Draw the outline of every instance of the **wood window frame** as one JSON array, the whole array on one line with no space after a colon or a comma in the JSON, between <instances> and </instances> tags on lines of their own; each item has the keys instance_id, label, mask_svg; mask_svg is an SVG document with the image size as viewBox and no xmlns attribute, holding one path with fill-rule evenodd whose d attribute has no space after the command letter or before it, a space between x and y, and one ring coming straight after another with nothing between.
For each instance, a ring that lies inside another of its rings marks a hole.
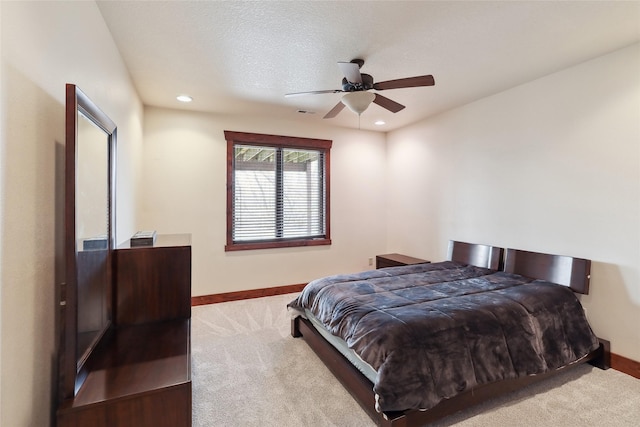
<instances>
[{"instance_id":1,"label":"wood window frame","mask_svg":"<svg viewBox=\"0 0 640 427\"><path fill-rule=\"evenodd\" d=\"M224 134L227 144L226 224L226 240L225 251L234 251L292 247L331 245L330 228L330 151L332 144L331 140L285 136L229 131L224 130ZM324 152L324 175L325 185L324 189L325 207L325 234L323 238L299 238L274 241L270 240L262 242L249 242L245 243L233 241L234 185L234 148L236 144L241 144L261 146L320 150Z\"/></svg>"}]
</instances>

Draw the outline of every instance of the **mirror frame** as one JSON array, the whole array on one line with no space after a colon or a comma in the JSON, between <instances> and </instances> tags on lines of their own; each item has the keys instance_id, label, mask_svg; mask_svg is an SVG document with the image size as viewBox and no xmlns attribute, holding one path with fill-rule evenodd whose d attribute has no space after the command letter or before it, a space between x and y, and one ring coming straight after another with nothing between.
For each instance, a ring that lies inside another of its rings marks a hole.
<instances>
[{"instance_id":1,"label":"mirror frame","mask_svg":"<svg viewBox=\"0 0 640 427\"><path fill-rule=\"evenodd\" d=\"M105 114L74 84L66 84L65 135L65 260L66 285L63 290L60 304L63 312L61 317L63 341L60 356L61 400L74 397L86 377L86 366L91 358L90 354L113 323L113 268L112 259L115 237L114 209L115 205L115 168L117 128L114 122ZM104 132L108 146L108 174L107 257L107 300L108 322L87 350L88 355L79 365L77 351L78 315L78 254L76 230L76 183L78 128L78 113L81 113Z\"/></svg>"}]
</instances>

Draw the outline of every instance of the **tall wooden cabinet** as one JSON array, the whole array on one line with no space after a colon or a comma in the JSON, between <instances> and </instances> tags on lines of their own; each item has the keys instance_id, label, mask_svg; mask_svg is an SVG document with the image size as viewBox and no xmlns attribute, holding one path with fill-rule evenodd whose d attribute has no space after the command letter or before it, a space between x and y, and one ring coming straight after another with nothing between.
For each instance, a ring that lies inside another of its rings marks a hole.
<instances>
[{"instance_id":1,"label":"tall wooden cabinet","mask_svg":"<svg viewBox=\"0 0 640 427\"><path fill-rule=\"evenodd\" d=\"M159 235L154 246L145 246L131 247L129 243L123 244L115 251L116 293L115 321L117 325L130 325L174 319L191 318L191 256L190 235L179 234L177 235Z\"/></svg>"},{"instance_id":2,"label":"tall wooden cabinet","mask_svg":"<svg viewBox=\"0 0 640 427\"><path fill-rule=\"evenodd\" d=\"M114 275L113 326L97 346L88 365L86 378L74 398L65 400L58 409L58 427L65 427L162 427L191 426L192 401L191 378L190 324L191 310L191 250L190 235L159 235L153 247L131 247L127 244L119 247L114 252Z\"/></svg>"}]
</instances>

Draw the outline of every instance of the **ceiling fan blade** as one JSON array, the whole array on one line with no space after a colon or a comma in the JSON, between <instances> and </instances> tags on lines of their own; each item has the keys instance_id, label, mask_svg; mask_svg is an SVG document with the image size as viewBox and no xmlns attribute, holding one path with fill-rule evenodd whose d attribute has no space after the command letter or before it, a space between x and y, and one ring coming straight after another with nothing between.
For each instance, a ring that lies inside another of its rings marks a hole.
<instances>
[{"instance_id":1,"label":"ceiling fan blade","mask_svg":"<svg viewBox=\"0 0 640 427\"><path fill-rule=\"evenodd\" d=\"M331 90L310 91L306 92L290 93L285 94L285 97L291 97L305 95L315 94L336 93L342 92L342 90L338 89L333 89Z\"/></svg>"},{"instance_id":2,"label":"ceiling fan blade","mask_svg":"<svg viewBox=\"0 0 640 427\"><path fill-rule=\"evenodd\" d=\"M336 115L343 110L345 106L342 102L338 102L323 118L323 119L327 119L335 117Z\"/></svg>"},{"instance_id":3,"label":"ceiling fan blade","mask_svg":"<svg viewBox=\"0 0 640 427\"><path fill-rule=\"evenodd\" d=\"M396 113L405 108L405 106L394 101L379 94L375 94L375 98L374 98L373 102L386 109L394 113Z\"/></svg>"},{"instance_id":4,"label":"ceiling fan blade","mask_svg":"<svg viewBox=\"0 0 640 427\"><path fill-rule=\"evenodd\" d=\"M360 68L358 63L350 62L338 62L338 65L348 82L353 83L362 83L362 77L359 68Z\"/></svg>"},{"instance_id":5,"label":"ceiling fan blade","mask_svg":"<svg viewBox=\"0 0 640 427\"><path fill-rule=\"evenodd\" d=\"M433 86L435 83L434 77L431 75L426 75L422 76L419 76L386 81L376 83L373 85L373 89L380 90L415 87L426 86Z\"/></svg>"}]
</instances>

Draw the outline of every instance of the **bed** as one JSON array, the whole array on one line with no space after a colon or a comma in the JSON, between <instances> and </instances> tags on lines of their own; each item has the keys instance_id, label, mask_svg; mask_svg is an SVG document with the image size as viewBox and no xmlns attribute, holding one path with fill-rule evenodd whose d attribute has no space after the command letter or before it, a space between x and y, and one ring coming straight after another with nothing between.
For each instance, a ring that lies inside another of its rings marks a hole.
<instances>
[{"instance_id":1,"label":"bed","mask_svg":"<svg viewBox=\"0 0 640 427\"><path fill-rule=\"evenodd\" d=\"M447 261L373 270L352 274L331 276L312 281L289 306L296 314L292 320L292 336L303 338L376 423L383 426L418 426L431 422L491 398L517 389L584 362L590 362L602 368L608 368L608 343L593 334L575 293L588 293L590 260L451 241Z\"/></svg>"}]
</instances>

